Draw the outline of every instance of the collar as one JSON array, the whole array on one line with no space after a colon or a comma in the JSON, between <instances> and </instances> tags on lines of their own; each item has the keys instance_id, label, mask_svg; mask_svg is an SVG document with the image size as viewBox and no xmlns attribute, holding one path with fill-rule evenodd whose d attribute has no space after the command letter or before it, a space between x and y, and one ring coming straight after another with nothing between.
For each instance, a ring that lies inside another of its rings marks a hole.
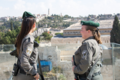
<instances>
[{"instance_id":1,"label":"collar","mask_svg":"<svg viewBox=\"0 0 120 80\"><path fill-rule=\"evenodd\" d=\"M95 39L94 38L92 35L91 37L89 37L82 42L83 43L87 40L91 39Z\"/></svg>"}]
</instances>

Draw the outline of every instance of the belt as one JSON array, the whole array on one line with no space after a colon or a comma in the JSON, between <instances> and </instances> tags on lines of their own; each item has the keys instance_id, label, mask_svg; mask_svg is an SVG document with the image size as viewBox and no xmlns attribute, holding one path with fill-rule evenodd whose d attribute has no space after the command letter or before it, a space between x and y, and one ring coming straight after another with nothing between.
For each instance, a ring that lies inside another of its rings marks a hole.
<instances>
[{"instance_id":1,"label":"belt","mask_svg":"<svg viewBox=\"0 0 120 80\"><path fill-rule=\"evenodd\" d=\"M94 77L101 74L101 72L100 71L95 73L91 76Z\"/></svg>"},{"instance_id":2,"label":"belt","mask_svg":"<svg viewBox=\"0 0 120 80\"><path fill-rule=\"evenodd\" d=\"M27 74L25 71L21 70L20 71L21 74L29 75L31 74Z\"/></svg>"}]
</instances>

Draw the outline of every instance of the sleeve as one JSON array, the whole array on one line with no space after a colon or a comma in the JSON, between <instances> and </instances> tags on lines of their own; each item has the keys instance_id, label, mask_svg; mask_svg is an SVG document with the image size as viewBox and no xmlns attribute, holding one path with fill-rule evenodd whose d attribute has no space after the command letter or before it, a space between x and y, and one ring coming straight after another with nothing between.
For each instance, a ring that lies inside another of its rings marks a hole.
<instances>
[{"instance_id":1,"label":"sleeve","mask_svg":"<svg viewBox=\"0 0 120 80\"><path fill-rule=\"evenodd\" d=\"M74 54L72 58L72 66L73 66L77 65L75 63L75 55L78 54L79 54L80 50L80 46Z\"/></svg>"},{"instance_id":2,"label":"sleeve","mask_svg":"<svg viewBox=\"0 0 120 80\"><path fill-rule=\"evenodd\" d=\"M30 57L32 53L33 49L33 43L31 42L24 42L23 47L23 49L20 60L21 64L21 66L27 74L35 75L37 72L34 67L30 65L29 60Z\"/></svg>"},{"instance_id":3,"label":"sleeve","mask_svg":"<svg viewBox=\"0 0 120 80\"><path fill-rule=\"evenodd\" d=\"M79 62L80 62L80 64L74 67L74 73L80 74L84 74L89 68L90 65L92 61L93 50L89 43L83 43L83 45L81 47L81 51L80 55L81 53L81 58Z\"/></svg>"},{"instance_id":4,"label":"sleeve","mask_svg":"<svg viewBox=\"0 0 120 80\"><path fill-rule=\"evenodd\" d=\"M77 51L74 53L77 54L80 52L80 46Z\"/></svg>"},{"instance_id":5,"label":"sleeve","mask_svg":"<svg viewBox=\"0 0 120 80\"><path fill-rule=\"evenodd\" d=\"M35 37L41 36L40 35L46 31L47 31L47 29L41 28L38 29L31 34Z\"/></svg>"}]
</instances>

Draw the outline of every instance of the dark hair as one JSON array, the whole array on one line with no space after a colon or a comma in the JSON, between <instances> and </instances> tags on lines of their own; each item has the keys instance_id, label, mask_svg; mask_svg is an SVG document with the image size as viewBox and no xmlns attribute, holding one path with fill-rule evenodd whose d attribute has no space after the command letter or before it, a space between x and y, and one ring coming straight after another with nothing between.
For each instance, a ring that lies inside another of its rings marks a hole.
<instances>
[{"instance_id":1,"label":"dark hair","mask_svg":"<svg viewBox=\"0 0 120 80\"><path fill-rule=\"evenodd\" d=\"M35 18L29 17L30 18L25 18L23 19L20 32L16 40L16 43L15 44L17 49L17 53L19 56L19 52L22 41L23 38L29 33L33 26L36 21Z\"/></svg>"},{"instance_id":2,"label":"dark hair","mask_svg":"<svg viewBox=\"0 0 120 80\"><path fill-rule=\"evenodd\" d=\"M92 31L93 36L95 40L96 40L98 44L102 44L102 42L100 38L100 33L98 28L91 26L86 25L86 30L88 30Z\"/></svg>"}]
</instances>

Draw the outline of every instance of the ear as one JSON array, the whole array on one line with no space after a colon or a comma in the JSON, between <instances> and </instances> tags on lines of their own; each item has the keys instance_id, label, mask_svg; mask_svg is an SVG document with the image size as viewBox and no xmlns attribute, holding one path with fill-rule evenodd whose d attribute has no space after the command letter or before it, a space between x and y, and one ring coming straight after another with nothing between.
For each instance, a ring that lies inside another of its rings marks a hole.
<instances>
[{"instance_id":1,"label":"ear","mask_svg":"<svg viewBox=\"0 0 120 80\"><path fill-rule=\"evenodd\" d=\"M91 30L88 30L88 33L91 33Z\"/></svg>"},{"instance_id":2,"label":"ear","mask_svg":"<svg viewBox=\"0 0 120 80\"><path fill-rule=\"evenodd\" d=\"M37 25L34 23L33 26L33 28Z\"/></svg>"}]
</instances>

